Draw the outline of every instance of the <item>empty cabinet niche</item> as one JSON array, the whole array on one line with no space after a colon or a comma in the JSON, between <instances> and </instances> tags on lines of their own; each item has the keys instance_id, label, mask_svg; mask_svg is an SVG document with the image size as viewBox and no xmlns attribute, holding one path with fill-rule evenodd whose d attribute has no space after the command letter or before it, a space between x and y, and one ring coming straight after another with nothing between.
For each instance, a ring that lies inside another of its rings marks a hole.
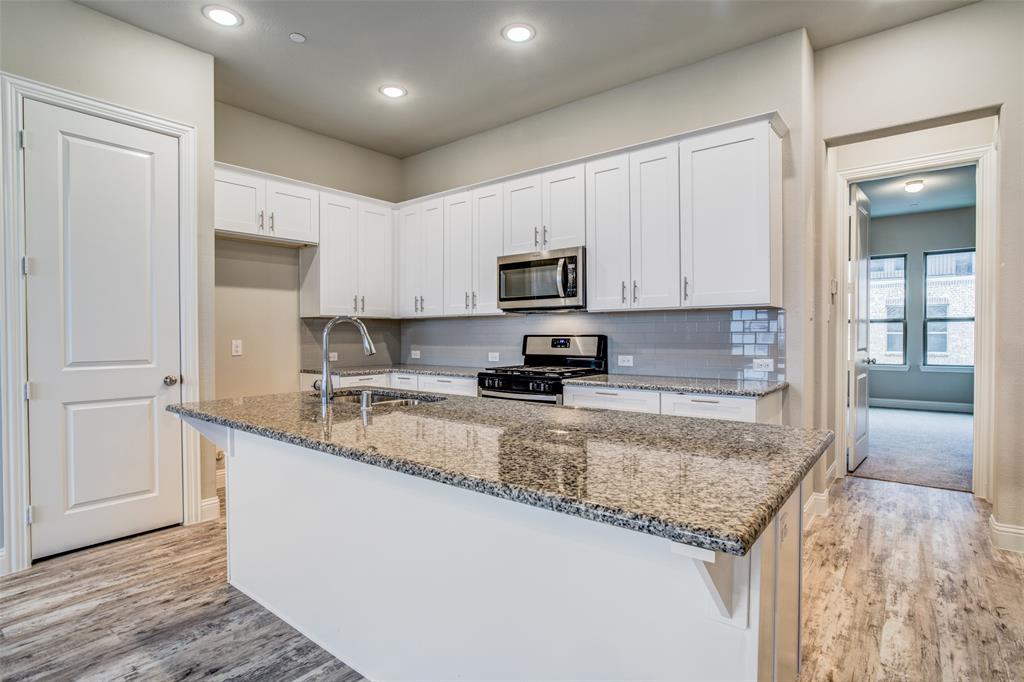
<instances>
[{"instance_id":1,"label":"empty cabinet niche","mask_svg":"<svg viewBox=\"0 0 1024 682\"><path fill-rule=\"evenodd\" d=\"M305 249L300 252L300 317L347 315L363 315L369 317L389 317L393 315L393 269L391 225L393 208L386 204L359 200L346 195L320 192L320 243L316 249Z\"/></svg>"},{"instance_id":2,"label":"empty cabinet niche","mask_svg":"<svg viewBox=\"0 0 1024 682\"><path fill-rule=\"evenodd\" d=\"M215 230L224 235L273 242L300 244L317 244L319 239L319 191L307 185L250 171L219 165L215 167Z\"/></svg>"}]
</instances>

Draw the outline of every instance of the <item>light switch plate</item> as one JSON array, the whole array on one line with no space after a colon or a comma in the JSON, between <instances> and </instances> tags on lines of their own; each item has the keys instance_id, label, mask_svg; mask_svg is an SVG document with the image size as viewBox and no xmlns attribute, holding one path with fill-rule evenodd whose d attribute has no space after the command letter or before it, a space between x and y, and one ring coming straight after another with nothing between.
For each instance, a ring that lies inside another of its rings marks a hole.
<instances>
[{"instance_id":1,"label":"light switch plate","mask_svg":"<svg viewBox=\"0 0 1024 682\"><path fill-rule=\"evenodd\" d=\"M618 366L625 367L632 367L634 364L632 355L618 355L617 362Z\"/></svg>"},{"instance_id":2,"label":"light switch plate","mask_svg":"<svg viewBox=\"0 0 1024 682\"><path fill-rule=\"evenodd\" d=\"M332 361L337 361L338 359L338 353L336 352L329 352L329 360Z\"/></svg>"},{"instance_id":3,"label":"light switch plate","mask_svg":"<svg viewBox=\"0 0 1024 682\"><path fill-rule=\"evenodd\" d=\"M774 360L770 358L755 358L753 361L753 370L758 371L774 371Z\"/></svg>"},{"instance_id":4,"label":"light switch plate","mask_svg":"<svg viewBox=\"0 0 1024 682\"><path fill-rule=\"evenodd\" d=\"M500 361L500 352L488 352L488 362L496 362Z\"/></svg>"},{"instance_id":5,"label":"light switch plate","mask_svg":"<svg viewBox=\"0 0 1024 682\"><path fill-rule=\"evenodd\" d=\"M243 347L241 339L233 339L231 343L231 356L242 356L243 352Z\"/></svg>"},{"instance_id":6,"label":"light switch plate","mask_svg":"<svg viewBox=\"0 0 1024 682\"><path fill-rule=\"evenodd\" d=\"M419 350L412 350L411 353L411 358L414 359L420 359L421 357L421 351Z\"/></svg>"}]
</instances>

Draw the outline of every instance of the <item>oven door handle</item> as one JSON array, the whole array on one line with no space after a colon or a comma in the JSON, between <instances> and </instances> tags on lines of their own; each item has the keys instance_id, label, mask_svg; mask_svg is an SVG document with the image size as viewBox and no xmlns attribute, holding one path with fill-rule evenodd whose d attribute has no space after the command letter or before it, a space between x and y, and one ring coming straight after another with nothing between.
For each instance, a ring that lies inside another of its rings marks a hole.
<instances>
[{"instance_id":1,"label":"oven door handle","mask_svg":"<svg viewBox=\"0 0 1024 682\"><path fill-rule=\"evenodd\" d=\"M559 298L565 298L565 284L568 278L567 275L566 258L564 257L558 259L557 268L557 274L556 281Z\"/></svg>"},{"instance_id":2,"label":"oven door handle","mask_svg":"<svg viewBox=\"0 0 1024 682\"><path fill-rule=\"evenodd\" d=\"M561 395L518 393L508 392L485 389L478 389L479 396L484 397L508 399L525 401L542 402L547 402L557 404L561 404Z\"/></svg>"}]
</instances>

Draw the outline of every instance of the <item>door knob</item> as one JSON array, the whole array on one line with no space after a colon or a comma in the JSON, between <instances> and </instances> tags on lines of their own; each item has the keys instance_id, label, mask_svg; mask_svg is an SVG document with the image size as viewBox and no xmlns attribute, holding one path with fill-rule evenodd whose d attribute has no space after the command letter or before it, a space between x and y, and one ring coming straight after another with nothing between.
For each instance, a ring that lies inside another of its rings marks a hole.
<instances>
[{"instance_id":1,"label":"door knob","mask_svg":"<svg viewBox=\"0 0 1024 682\"><path fill-rule=\"evenodd\" d=\"M873 358L868 358L865 360L866 364L870 364L873 365L877 363L877 359Z\"/></svg>"},{"instance_id":2,"label":"door knob","mask_svg":"<svg viewBox=\"0 0 1024 682\"><path fill-rule=\"evenodd\" d=\"M178 376L174 375L166 375L163 380L163 383L167 386L172 386L177 384L179 380Z\"/></svg>"}]
</instances>

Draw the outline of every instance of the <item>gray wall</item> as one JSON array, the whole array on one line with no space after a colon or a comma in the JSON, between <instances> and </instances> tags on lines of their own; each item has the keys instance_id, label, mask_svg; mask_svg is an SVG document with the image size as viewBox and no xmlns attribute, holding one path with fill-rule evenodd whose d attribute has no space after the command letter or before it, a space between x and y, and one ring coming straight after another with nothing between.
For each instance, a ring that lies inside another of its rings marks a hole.
<instances>
[{"instance_id":1,"label":"gray wall","mask_svg":"<svg viewBox=\"0 0 1024 682\"><path fill-rule=\"evenodd\" d=\"M338 325L332 330L330 350L338 353L338 358L334 364L339 367L365 367L396 364L401 362L401 324L400 320L372 319L364 319L377 353L372 356L364 355L359 334L353 326L346 324ZM302 369L318 369L322 362L322 332L328 318L310 318L301 320L299 324L300 352L300 363Z\"/></svg>"},{"instance_id":2,"label":"gray wall","mask_svg":"<svg viewBox=\"0 0 1024 682\"><path fill-rule=\"evenodd\" d=\"M870 374L870 398L875 399L890 399L961 403L968 404L973 403L973 372L923 372L921 368L923 360L923 340L924 252L940 250L973 247L975 243L975 208L966 208L872 219L869 238L871 255L906 254L906 299L907 333L906 353L907 371L890 370L873 368Z\"/></svg>"}]
</instances>

